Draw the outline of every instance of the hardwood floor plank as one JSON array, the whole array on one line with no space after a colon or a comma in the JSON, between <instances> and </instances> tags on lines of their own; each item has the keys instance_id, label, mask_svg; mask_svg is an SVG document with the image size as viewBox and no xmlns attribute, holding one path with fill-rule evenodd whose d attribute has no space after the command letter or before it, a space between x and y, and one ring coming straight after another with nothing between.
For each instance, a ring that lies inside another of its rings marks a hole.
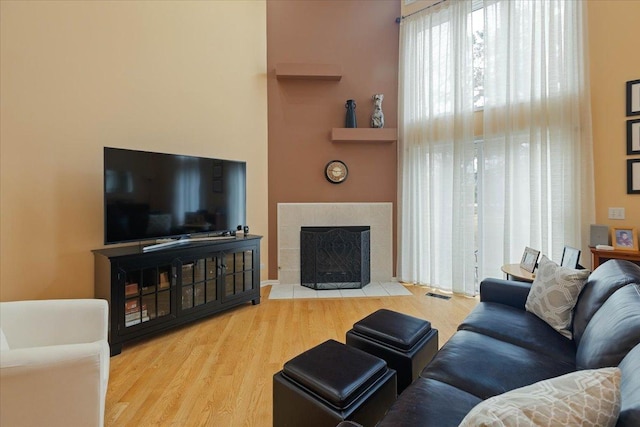
<instances>
[{"instance_id":1,"label":"hardwood floor plank","mask_svg":"<svg viewBox=\"0 0 640 427\"><path fill-rule=\"evenodd\" d=\"M272 378L285 362L306 350L328 339L345 342L345 334L354 323L377 309L386 308L429 320L439 332L441 346L455 331L457 326L475 305L478 299L458 296L445 300L424 296L431 288L406 285L414 296L370 298L346 298L269 300L270 285L262 288L262 303L256 306L248 304L138 343L126 346L120 355L112 357L109 387L107 395L105 426L272 426Z\"/></svg>"}]
</instances>

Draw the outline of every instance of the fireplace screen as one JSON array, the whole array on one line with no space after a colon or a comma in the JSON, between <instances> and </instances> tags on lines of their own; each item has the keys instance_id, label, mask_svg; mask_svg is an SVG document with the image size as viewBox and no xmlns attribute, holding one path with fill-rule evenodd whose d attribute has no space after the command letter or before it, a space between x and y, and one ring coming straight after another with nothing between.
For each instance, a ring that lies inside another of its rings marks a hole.
<instances>
[{"instance_id":1,"label":"fireplace screen","mask_svg":"<svg viewBox=\"0 0 640 427\"><path fill-rule=\"evenodd\" d=\"M340 227L302 227L300 240L301 272L301 285L317 290L328 289L356 289L361 288L370 282L370 226L342 226Z\"/></svg>"}]
</instances>

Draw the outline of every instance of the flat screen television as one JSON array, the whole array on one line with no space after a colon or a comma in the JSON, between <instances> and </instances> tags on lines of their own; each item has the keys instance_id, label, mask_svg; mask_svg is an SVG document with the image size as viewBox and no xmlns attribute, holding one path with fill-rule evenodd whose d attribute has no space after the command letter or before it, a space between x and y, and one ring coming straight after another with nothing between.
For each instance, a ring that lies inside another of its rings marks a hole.
<instances>
[{"instance_id":1,"label":"flat screen television","mask_svg":"<svg viewBox=\"0 0 640 427\"><path fill-rule=\"evenodd\" d=\"M246 224L246 162L236 161L104 147L104 235L105 244L198 236L213 236L227 234Z\"/></svg>"}]
</instances>

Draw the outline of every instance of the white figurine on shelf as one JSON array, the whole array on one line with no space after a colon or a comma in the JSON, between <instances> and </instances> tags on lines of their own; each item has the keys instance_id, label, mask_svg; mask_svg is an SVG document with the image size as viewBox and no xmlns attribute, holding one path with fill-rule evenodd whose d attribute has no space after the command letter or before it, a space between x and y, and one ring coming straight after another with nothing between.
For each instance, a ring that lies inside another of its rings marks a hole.
<instances>
[{"instance_id":1,"label":"white figurine on shelf","mask_svg":"<svg viewBox=\"0 0 640 427\"><path fill-rule=\"evenodd\" d=\"M383 94L374 94L372 98L374 101L374 110L371 119L371 128L384 128L384 115L382 111L381 106L384 96Z\"/></svg>"}]
</instances>

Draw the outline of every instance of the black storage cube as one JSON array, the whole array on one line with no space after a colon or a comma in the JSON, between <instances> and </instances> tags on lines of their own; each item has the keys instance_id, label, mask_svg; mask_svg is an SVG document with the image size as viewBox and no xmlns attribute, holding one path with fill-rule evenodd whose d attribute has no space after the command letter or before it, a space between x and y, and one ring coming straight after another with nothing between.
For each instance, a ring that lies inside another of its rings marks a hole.
<instances>
[{"instance_id":1,"label":"black storage cube","mask_svg":"<svg viewBox=\"0 0 640 427\"><path fill-rule=\"evenodd\" d=\"M432 359L438 351L438 330L432 329L429 321L385 309L380 309L354 324L353 328L346 333L346 342L349 346L360 349L385 360L390 368L397 372L397 393L399 394L417 378L422 370Z\"/></svg>"},{"instance_id":2,"label":"black storage cube","mask_svg":"<svg viewBox=\"0 0 640 427\"><path fill-rule=\"evenodd\" d=\"M329 340L287 361L282 370L274 375L273 388L273 427L287 426L332 427L345 420L353 421L365 426L375 426L394 402L396 398L396 372L388 368L385 361L355 348L350 347L333 340Z\"/></svg>"}]
</instances>

